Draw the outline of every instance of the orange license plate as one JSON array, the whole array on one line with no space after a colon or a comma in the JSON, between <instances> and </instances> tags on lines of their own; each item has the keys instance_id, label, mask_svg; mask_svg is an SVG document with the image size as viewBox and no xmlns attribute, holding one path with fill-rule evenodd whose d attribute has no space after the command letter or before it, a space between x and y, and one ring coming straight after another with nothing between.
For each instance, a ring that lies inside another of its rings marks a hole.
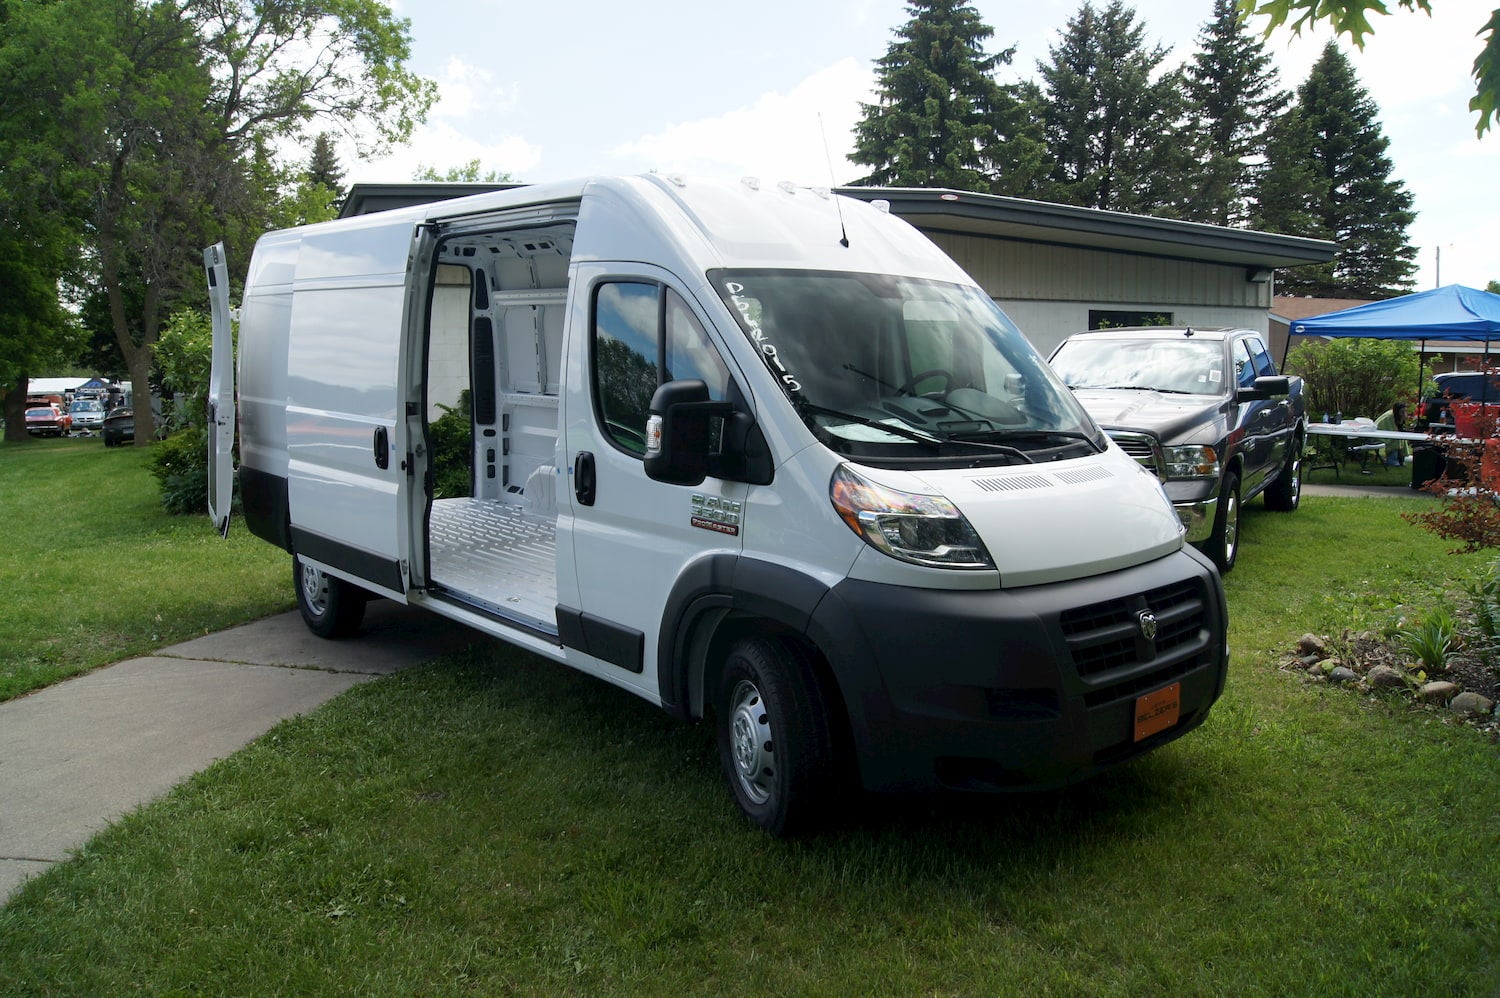
<instances>
[{"instance_id":1,"label":"orange license plate","mask_svg":"<svg viewBox=\"0 0 1500 998\"><path fill-rule=\"evenodd\" d=\"M1138 742L1176 724L1179 718L1181 686L1180 682L1136 698L1135 707L1134 740Z\"/></svg>"}]
</instances>

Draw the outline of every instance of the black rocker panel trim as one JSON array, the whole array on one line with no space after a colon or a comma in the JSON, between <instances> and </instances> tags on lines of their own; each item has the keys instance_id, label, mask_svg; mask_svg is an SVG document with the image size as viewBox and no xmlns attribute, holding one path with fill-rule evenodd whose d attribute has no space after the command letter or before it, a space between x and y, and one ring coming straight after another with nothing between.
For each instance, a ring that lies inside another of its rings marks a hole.
<instances>
[{"instance_id":1,"label":"black rocker panel trim","mask_svg":"<svg viewBox=\"0 0 1500 998\"><path fill-rule=\"evenodd\" d=\"M238 475L245 523L252 534L285 550L292 550L288 531L289 517L288 482L286 478L242 465L238 470Z\"/></svg>"},{"instance_id":2,"label":"black rocker panel trim","mask_svg":"<svg viewBox=\"0 0 1500 998\"><path fill-rule=\"evenodd\" d=\"M405 592L405 582L399 561L359 549L292 525L291 530L292 549L298 554L346 572L355 577L396 592Z\"/></svg>"},{"instance_id":3,"label":"black rocker panel trim","mask_svg":"<svg viewBox=\"0 0 1500 998\"><path fill-rule=\"evenodd\" d=\"M580 651L632 673L641 674L644 667L644 632L584 612L558 604L556 611L559 639L563 645Z\"/></svg>"}]
</instances>

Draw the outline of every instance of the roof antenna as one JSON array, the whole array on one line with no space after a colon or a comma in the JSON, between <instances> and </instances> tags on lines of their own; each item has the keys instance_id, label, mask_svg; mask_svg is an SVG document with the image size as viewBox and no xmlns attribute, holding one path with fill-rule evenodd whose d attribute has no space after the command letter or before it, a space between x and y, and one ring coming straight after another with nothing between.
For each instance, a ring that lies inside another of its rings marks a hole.
<instances>
[{"instance_id":1,"label":"roof antenna","mask_svg":"<svg viewBox=\"0 0 1500 998\"><path fill-rule=\"evenodd\" d=\"M836 184L831 157L826 137L826 132L824 128L821 112L817 112L817 116L821 138L823 143L830 176L830 190L835 206L839 221L841 232L840 244L847 249L850 245L837 194L833 189Z\"/></svg>"}]
</instances>

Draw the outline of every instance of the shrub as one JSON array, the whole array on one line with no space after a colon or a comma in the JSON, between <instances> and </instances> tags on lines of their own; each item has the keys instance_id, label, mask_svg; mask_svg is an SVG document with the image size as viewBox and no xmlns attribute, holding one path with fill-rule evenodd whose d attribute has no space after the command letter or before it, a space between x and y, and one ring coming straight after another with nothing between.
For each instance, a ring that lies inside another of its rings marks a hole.
<instances>
[{"instance_id":1,"label":"shrub","mask_svg":"<svg viewBox=\"0 0 1500 998\"><path fill-rule=\"evenodd\" d=\"M445 413L430 424L429 431L432 454L433 488L434 498L454 498L472 496L472 464L473 458L471 397L469 389L463 389L454 407L438 404Z\"/></svg>"},{"instance_id":2,"label":"shrub","mask_svg":"<svg viewBox=\"0 0 1500 998\"><path fill-rule=\"evenodd\" d=\"M162 502L167 511L174 514L207 514L208 476L206 430L202 427L193 427L180 431L153 446L149 461L149 469L159 484Z\"/></svg>"},{"instance_id":3,"label":"shrub","mask_svg":"<svg viewBox=\"0 0 1500 998\"><path fill-rule=\"evenodd\" d=\"M1451 613L1444 609L1438 609L1429 613L1414 624L1400 630L1397 637L1408 653L1430 673L1443 672L1447 667L1447 663L1457 648L1457 624Z\"/></svg>"},{"instance_id":4,"label":"shrub","mask_svg":"<svg viewBox=\"0 0 1500 998\"><path fill-rule=\"evenodd\" d=\"M1286 369L1304 378L1307 409L1313 419L1321 418L1322 413L1342 412L1345 417L1363 416L1376 417L1397 401L1411 398L1418 390L1419 359L1408 343L1398 341L1338 339L1324 343L1310 342L1299 345L1288 357Z\"/></svg>"}]
</instances>

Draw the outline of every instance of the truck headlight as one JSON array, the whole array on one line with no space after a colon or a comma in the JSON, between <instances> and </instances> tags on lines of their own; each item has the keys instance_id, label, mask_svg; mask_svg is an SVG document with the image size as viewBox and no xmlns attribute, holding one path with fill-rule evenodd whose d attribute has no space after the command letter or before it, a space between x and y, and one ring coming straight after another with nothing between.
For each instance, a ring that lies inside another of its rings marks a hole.
<instances>
[{"instance_id":1,"label":"truck headlight","mask_svg":"<svg viewBox=\"0 0 1500 998\"><path fill-rule=\"evenodd\" d=\"M1187 446L1163 447L1167 479L1204 478L1217 478L1221 472L1217 453L1212 446Z\"/></svg>"},{"instance_id":2,"label":"truck headlight","mask_svg":"<svg viewBox=\"0 0 1500 998\"><path fill-rule=\"evenodd\" d=\"M978 534L952 503L942 497L902 492L869 482L842 464L834 473L830 482L830 500L842 519L857 535L882 552L900 560L929 567L965 569L992 569L994 564Z\"/></svg>"}]
</instances>

